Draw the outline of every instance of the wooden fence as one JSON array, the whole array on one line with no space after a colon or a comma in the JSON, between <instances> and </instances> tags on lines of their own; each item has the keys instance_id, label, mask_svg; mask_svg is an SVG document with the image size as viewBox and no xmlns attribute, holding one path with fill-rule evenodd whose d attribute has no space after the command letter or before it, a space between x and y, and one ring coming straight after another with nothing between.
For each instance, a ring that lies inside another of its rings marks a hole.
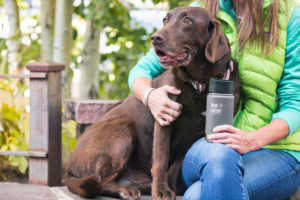
<instances>
[{"instance_id":1,"label":"wooden fence","mask_svg":"<svg viewBox=\"0 0 300 200\"><path fill-rule=\"evenodd\" d=\"M62 81L61 74L65 67L64 65L50 62L37 62L26 65L26 67L30 72L30 74L0 75L0 78L30 78L30 139L29 150L28 152L20 151L0 151L0 155L7 155L24 156L29 157L29 183L34 184L54 186L61 185L61 170L62 166L61 147L61 112L62 98L61 91Z\"/></svg>"}]
</instances>

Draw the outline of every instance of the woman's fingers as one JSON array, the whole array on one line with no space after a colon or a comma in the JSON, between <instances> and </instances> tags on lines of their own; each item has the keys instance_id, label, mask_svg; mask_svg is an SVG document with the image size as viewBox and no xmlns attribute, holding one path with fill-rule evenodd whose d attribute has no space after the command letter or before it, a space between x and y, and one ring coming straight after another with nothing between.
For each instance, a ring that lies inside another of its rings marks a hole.
<instances>
[{"instance_id":1,"label":"woman's fingers","mask_svg":"<svg viewBox=\"0 0 300 200\"><path fill-rule=\"evenodd\" d=\"M214 133L207 136L208 140L214 143L221 143L235 150L240 154L244 154L250 151L257 150L258 148L254 138L251 133L246 132L234 127L230 125L222 125L214 128Z\"/></svg>"},{"instance_id":2,"label":"woman's fingers","mask_svg":"<svg viewBox=\"0 0 300 200\"><path fill-rule=\"evenodd\" d=\"M170 123L174 121L180 114L181 113L173 110L173 109L169 109L168 108L169 112L165 112L161 114L160 115L161 118Z\"/></svg>"},{"instance_id":3,"label":"woman's fingers","mask_svg":"<svg viewBox=\"0 0 300 200\"><path fill-rule=\"evenodd\" d=\"M177 95L181 93L182 92L174 87L167 85L160 88L155 89L149 94L148 99L148 104L149 108L155 119L162 126L166 126L170 124L172 122L180 115L182 107L182 105L176 102L171 100L168 95L168 93L174 94Z\"/></svg>"},{"instance_id":4,"label":"woman's fingers","mask_svg":"<svg viewBox=\"0 0 300 200\"><path fill-rule=\"evenodd\" d=\"M174 119L175 119L181 114L181 110L179 111L172 108L164 108L166 109L162 112L167 115L168 115Z\"/></svg>"},{"instance_id":5,"label":"woman's fingers","mask_svg":"<svg viewBox=\"0 0 300 200\"><path fill-rule=\"evenodd\" d=\"M230 138L230 133L223 132L221 133L209 134L207 137L208 140L222 140Z\"/></svg>"},{"instance_id":6,"label":"woman's fingers","mask_svg":"<svg viewBox=\"0 0 300 200\"><path fill-rule=\"evenodd\" d=\"M178 95L182 92L180 90L175 87L167 85L163 86L160 88L165 91L166 93L175 94L173 95Z\"/></svg>"},{"instance_id":7,"label":"woman's fingers","mask_svg":"<svg viewBox=\"0 0 300 200\"><path fill-rule=\"evenodd\" d=\"M158 117L156 120L160 125L161 126L167 126L171 124L167 121L166 121L162 118Z\"/></svg>"},{"instance_id":8,"label":"woman's fingers","mask_svg":"<svg viewBox=\"0 0 300 200\"><path fill-rule=\"evenodd\" d=\"M213 130L214 133L219 133L224 132L231 133L235 133L239 131L240 131L240 129L233 127L235 126L229 125L219 125L221 126L216 126Z\"/></svg>"},{"instance_id":9,"label":"woman's fingers","mask_svg":"<svg viewBox=\"0 0 300 200\"><path fill-rule=\"evenodd\" d=\"M210 140L214 143L232 144L236 144L240 142L234 137L232 137L232 134L224 133L225 134L218 133L220 134L215 134L210 138L214 138L212 139L208 139ZM217 137L215 137L213 136L217 135Z\"/></svg>"}]
</instances>

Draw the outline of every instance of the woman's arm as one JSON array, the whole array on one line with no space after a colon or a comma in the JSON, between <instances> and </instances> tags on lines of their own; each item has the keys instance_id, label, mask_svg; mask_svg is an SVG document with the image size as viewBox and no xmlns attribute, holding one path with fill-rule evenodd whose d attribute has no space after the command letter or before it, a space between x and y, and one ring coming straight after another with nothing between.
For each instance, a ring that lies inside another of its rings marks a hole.
<instances>
[{"instance_id":1,"label":"woman's arm","mask_svg":"<svg viewBox=\"0 0 300 200\"><path fill-rule=\"evenodd\" d=\"M168 94L169 93L176 95L180 94L182 92L174 87L167 85L164 86L156 89L153 89L148 95L147 102L146 102L154 117L159 123L162 126L166 126L168 125L173 121L180 115L182 106L178 103L169 99ZM146 78L142 77L135 80L132 87L132 90L136 97L143 102L145 100L145 96L147 91L152 85L152 81Z\"/></svg>"},{"instance_id":2,"label":"woman's arm","mask_svg":"<svg viewBox=\"0 0 300 200\"><path fill-rule=\"evenodd\" d=\"M159 63L159 59L157 55L155 53L152 47L147 54L141 58L138 62L130 71L128 79L128 83L131 91L136 97L136 95L132 89L132 86L136 83L134 83L136 79L143 77L149 79L152 83L153 78L157 77L165 71Z\"/></svg>"},{"instance_id":3,"label":"woman's arm","mask_svg":"<svg viewBox=\"0 0 300 200\"><path fill-rule=\"evenodd\" d=\"M131 90L135 97L147 105L156 120L162 126L167 126L179 116L181 111L182 105L176 102L169 99L168 94L169 93L176 95L180 94L182 92L174 87L168 85L155 89L150 90L152 87L152 82L153 78L159 75L164 72L164 70L159 63L159 59L152 48L138 63L130 72L128 82Z\"/></svg>"},{"instance_id":4,"label":"woman's arm","mask_svg":"<svg viewBox=\"0 0 300 200\"><path fill-rule=\"evenodd\" d=\"M282 78L279 83L277 92L278 96L279 104L279 112L273 114L273 119L277 119L279 118L285 120L289 127L289 134L292 134L300 128L300 7L296 7L293 11L290 20L287 31L287 41L286 46L285 63Z\"/></svg>"}]
</instances>

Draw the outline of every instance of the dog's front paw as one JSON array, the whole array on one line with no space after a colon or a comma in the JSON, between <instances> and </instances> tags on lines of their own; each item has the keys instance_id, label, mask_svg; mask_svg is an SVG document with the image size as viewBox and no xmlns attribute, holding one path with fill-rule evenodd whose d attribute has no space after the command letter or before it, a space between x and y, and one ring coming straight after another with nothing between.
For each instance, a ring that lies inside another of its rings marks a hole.
<instances>
[{"instance_id":1,"label":"dog's front paw","mask_svg":"<svg viewBox=\"0 0 300 200\"><path fill-rule=\"evenodd\" d=\"M153 190L152 195L154 200L176 200L176 195L174 191L168 188L169 189L158 189L154 192Z\"/></svg>"},{"instance_id":2,"label":"dog's front paw","mask_svg":"<svg viewBox=\"0 0 300 200\"><path fill-rule=\"evenodd\" d=\"M132 188L125 188L127 189L123 189L119 194L121 200L142 200L142 196L140 191L136 189Z\"/></svg>"}]
</instances>

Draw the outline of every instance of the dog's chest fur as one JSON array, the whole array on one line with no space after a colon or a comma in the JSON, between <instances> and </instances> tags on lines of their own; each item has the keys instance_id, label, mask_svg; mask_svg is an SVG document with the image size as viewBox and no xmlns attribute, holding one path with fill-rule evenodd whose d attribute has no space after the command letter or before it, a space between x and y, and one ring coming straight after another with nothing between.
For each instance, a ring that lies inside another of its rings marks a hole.
<instances>
[{"instance_id":1,"label":"dog's chest fur","mask_svg":"<svg viewBox=\"0 0 300 200\"><path fill-rule=\"evenodd\" d=\"M198 94L192 86L191 83L180 79L177 75L176 70L170 69L153 81L153 86L156 88L166 85L173 86L182 91L180 95L168 95L172 100L177 102L183 105L181 115L170 125L172 130L171 139L171 148L170 163L179 156L185 156L181 154L186 152L193 142L200 138L204 136L205 117L201 114L205 111L206 105L206 94L202 93Z\"/></svg>"}]
</instances>

